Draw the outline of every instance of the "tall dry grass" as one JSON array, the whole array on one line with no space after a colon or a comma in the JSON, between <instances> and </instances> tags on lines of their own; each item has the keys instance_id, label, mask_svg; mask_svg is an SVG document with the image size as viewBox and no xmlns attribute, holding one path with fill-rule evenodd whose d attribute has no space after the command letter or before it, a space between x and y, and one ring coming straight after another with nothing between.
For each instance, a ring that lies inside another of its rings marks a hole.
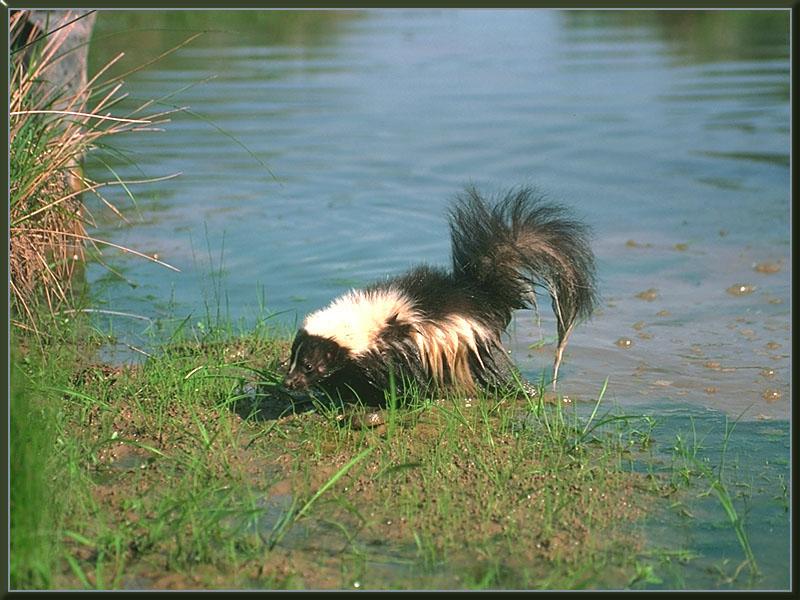
<instances>
[{"instance_id":1,"label":"tall dry grass","mask_svg":"<svg viewBox=\"0 0 800 600\"><path fill-rule=\"evenodd\" d=\"M11 322L16 327L42 335L41 318L73 305L76 299L74 277L84 262L86 245L91 244L98 248L114 245L89 235L86 228L95 222L82 200L83 194L94 194L123 220L123 214L104 195L104 187L123 186L128 193L131 184L164 179L174 175L149 180L123 181L111 171L107 180L98 181L88 178L81 167L84 157L91 152L102 152L108 138L126 132L158 130L174 110L153 112L154 101L148 101L122 114L114 114L124 97L124 78L134 71L102 79L123 54L119 54L87 81L78 85L64 81L62 62L75 48L66 43L81 17L61 11L45 32L28 26L28 11L21 10L10 15L11 67L9 93L9 158L10 168L9 217ZM131 249L124 250L174 269L169 265Z\"/></svg>"}]
</instances>

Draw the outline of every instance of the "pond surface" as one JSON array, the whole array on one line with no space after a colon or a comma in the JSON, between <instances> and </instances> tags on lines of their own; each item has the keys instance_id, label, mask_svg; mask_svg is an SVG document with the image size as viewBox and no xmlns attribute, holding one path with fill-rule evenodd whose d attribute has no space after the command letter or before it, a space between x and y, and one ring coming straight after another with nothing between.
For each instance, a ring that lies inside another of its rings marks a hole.
<instances>
[{"instance_id":1,"label":"pond surface","mask_svg":"<svg viewBox=\"0 0 800 600\"><path fill-rule=\"evenodd\" d=\"M667 409L649 408L651 413L659 412L654 429L651 465L663 464L662 474L675 476L686 466L708 470L709 475L692 480L690 485L670 499L669 507L648 516L644 524L650 558L654 559L659 580L640 582L642 586L651 589L790 589L791 523L790 457L791 437L788 423L752 420L738 422L713 409L701 409L691 405L674 404ZM755 558L758 574L753 577L744 564L745 552L722 502L712 490L712 480L718 477L728 496L736 516L742 520L744 537ZM643 466L648 472L652 466Z\"/></svg>"},{"instance_id":2,"label":"pond surface","mask_svg":"<svg viewBox=\"0 0 800 600\"><path fill-rule=\"evenodd\" d=\"M201 37L126 78L130 104L160 98L160 108L182 108L160 132L134 134L112 141L119 156L105 159L124 180L181 174L172 180L133 186L136 206L119 187L106 196L129 215L129 226L96 202L97 237L152 254L182 270L178 273L109 249L103 256L122 278L93 263L87 272L100 309L134 314L151 320L191 318L193 324L219 312L247 325L269 313L288 332L307 313L347 290L424 261L440 265L450 262L446 206L466 183L493 193L518 184L535 184L551 198L568 204L593 227L603 307L573 334L562 369L561 392L577 399L593 397L609 377L608 397L627 407L679 400L751 419L787 419L790 415L790 256L788 11L606 12L539 10L387 10L362 12L100 12L92 46L94 69L124 50L118 71L141 65L201 30ZM552 315L520 312L511 327L508 344L524 372L534 379L550 372L555 329ZM141 348L148 321L99 313L125 343ZM109 177L97 160L90 165L94 177Z\"/></svg>"}]
</instances>

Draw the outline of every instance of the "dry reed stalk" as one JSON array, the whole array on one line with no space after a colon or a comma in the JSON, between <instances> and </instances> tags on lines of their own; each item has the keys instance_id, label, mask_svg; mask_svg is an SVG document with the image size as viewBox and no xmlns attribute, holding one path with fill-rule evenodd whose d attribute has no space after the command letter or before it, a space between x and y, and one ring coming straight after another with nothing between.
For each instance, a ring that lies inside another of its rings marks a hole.
<instances>
[{"instance_id":1,"label":"dry reed stalk","mask_svg":"<svg viewBox=\"0 0 800 600\"><path fill-rule=\"evenodd\" d=\"M102 243L86 233L86 226L94 223L80 197L85 192L93 192L122 219L122 213L97 190L107 186L137 183L120 180L112 171L112 180L100 182L90 180L81 170L82 157L97 147L104 138L126 132L155 129L172 111L136 117L150 102L141 105L127 115L113 115L110 110L126 96L120 93L123 83L118 76L100 84L99 79L122 55L115 57L87 82L77 87L58 84L55 70L70 50L63 50L77 19L68 11L44 34L26 27L26 10L13 12L9 19L11 42L23 51L12 52L9 103L9 135L11 172L9 194L9 255L12 324L40 335L37 307L43 300L50 315L74 303L72 279L85 260L85 243ZM173 175L143 181L162 180Z\"/></svg>"}]
</instances>

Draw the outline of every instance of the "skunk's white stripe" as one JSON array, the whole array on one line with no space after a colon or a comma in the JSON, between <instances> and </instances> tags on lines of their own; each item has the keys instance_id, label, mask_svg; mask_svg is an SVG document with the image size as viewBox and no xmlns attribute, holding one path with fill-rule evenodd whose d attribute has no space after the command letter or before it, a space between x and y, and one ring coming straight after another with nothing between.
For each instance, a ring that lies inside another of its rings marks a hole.
<instances>
[{"instance_id":1,"label":"skunk's white stripe","mask_svg":"<svg viewBox=\"0 0 800 600\"><path fill-rule=\"evenodd\" d=\"M306 317L303 327L309 334L329 338L333 340L356 356L374 348L378 335L390 319L395 318L402 322L413 322L419 317L414 310L412 301L399 290L393 287L370 291L353 290L336 299L327 307L312 313Z\"/></svg>"},{"instance_id":2,"label":"skunk's white stripe","mask_svg":"<svg viewBox=\"0 0 800 600\"><path fill-rule=\"evenodd\" d=\"M424 366L435 380L443 385L445 365L449 369L453 383L470 390L474 385L469 364L469 353L474 354L481 366L485 368L478 349L479 344L485 347L490 344L493 335L481 325L461 315L452 314L439 321L419 322L415 324L416 331L413 336Z\"/></svg>"},{"instance_id":3,"label":"skunk's white stripe","mask_svg":"<svg viewBox=\"0 0 800 600\"><path fill-rule=\"evenodd\" d=\"M436 320L425 320L415 308L413 301L397 288L389 288L369 291L353 290L336 299L328 306L310 314L305 319L303 327L310 335L325 337L333 340L356 357L376 348L379 342L379 336L389 320L394 319L412 326L412 337L417 347L424 367L437 382L444 384L445 368L449 370L453 382L470 390L474 385L469 365L469 357L472 353L485 369L478 347L490 346L495 336L481 324L460 314L451 314Z\"/></svg>"}]
</instances>

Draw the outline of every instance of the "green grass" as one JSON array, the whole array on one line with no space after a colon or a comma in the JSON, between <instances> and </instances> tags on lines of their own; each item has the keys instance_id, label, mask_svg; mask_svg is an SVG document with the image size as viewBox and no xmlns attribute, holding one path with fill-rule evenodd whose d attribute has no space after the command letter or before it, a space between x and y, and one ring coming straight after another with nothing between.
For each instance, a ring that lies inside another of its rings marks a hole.
<instances>
[{"instance_id":1,"label":"green grass","mask_svg":"<svg viewBox=\"0 0 800 600\"><path fill-rule=\"evenodd\" d=\"M10 584L12 588L27 587L48 587L52 579L52 548L56 541L48 530L53 522L58 520L57 510L47 498L49 490L46 473L50 471L50 459L55 433L53 416L46 400L36 402L29 392L12 354L12 361L15 365L11 373L10 469L11 547L15 549L10 558Z\"/></svg>"},{"instance_id":2,"label":"green grass","mask_svg":"<svg viewBox=\"0 0 800 600\"><path fill-rule=\"evenodd\" d=\"M67 384L72 365L76 365L76 355L72 349L76 337L69 335L59 339L46 355L11 344L10 377L9 477L10 487L10 588L51 588L59 566L59 553L67 519L79 509L84 492L81 469L71 460L77 454L74 440L65 434L66 415L80 411L82 398L61 395L58 388ZM64 333L64 326L50 319L50 329Z\"/></svg>"},{"instance_id":3,"label":"green grass","mask_svg":"<svg viewBox=\"0 0 800 600\"><path fill-rule=\"evenodd\" d=\"M132 585L203 587L297 586L302 587L482 587L574 587L603 585L626 580L626 562L633 559L627 526L641 513L635 498L651 487L645 478L625 472L627 445L624 432L597 437L606 428L595 409L587 421L568 406L525 395L429 398L417 393L400 396L392 389L382 427L361 427L359 418L338 420L340 409L319 400L308 410L274 419L284 397L274 393L288 345L263 320L256 330L235 332L231 325L178 326L179 332L141 365L121 367L93 364L76 337L64 345L76 349L69 360L54 355L34 365L27 350L26 361L16 360L12 446L13 580L18 588L116 588ZM59 502L50 502L53 477L59 482ZM256 383L260 401L242 386ZM351 407L349 415L362 415L369 409ZM312 568L319 555L334 557ZM375 562L381 564L380 577L372 575Z\"/></svg>"},{"instance_id":4,"label":"green grass","mask_svg":"<svg viewBox=\"0 0 800 600\"><path fill-rule=\"evenodd\" d=\"M600 383L595 400L577 406L542 390L532 396L521 389L495 394L430 396L391 388L379 427L364 427L373 408L352 406L343 409L320 398L293 406L280 391L280 368L288 353L288 339L264 318L253 328L235 327L210 310L207 323L178 322L171 334L152 328L163 340L141 364L115 367L95 363L89 358L103 336L68 323L59 345L72 351L38 353L34 345L15 355L12 407L12 583L16 588L244 588L401 589L405 588L524 589L648 588L681 581L684 568L697 557L687 550L651 549L643 535L642 518L681 500L700 480L709 482L702 491L717 495L746 557L730 578L756 566L740 509L733 501L724 465L712 469L704 451L704 437L693 430L676 438L671 466L641 467L653 459L659 423L651 417L623 414L606 406L606 384Z\"/></svg>"}]
</instances>

